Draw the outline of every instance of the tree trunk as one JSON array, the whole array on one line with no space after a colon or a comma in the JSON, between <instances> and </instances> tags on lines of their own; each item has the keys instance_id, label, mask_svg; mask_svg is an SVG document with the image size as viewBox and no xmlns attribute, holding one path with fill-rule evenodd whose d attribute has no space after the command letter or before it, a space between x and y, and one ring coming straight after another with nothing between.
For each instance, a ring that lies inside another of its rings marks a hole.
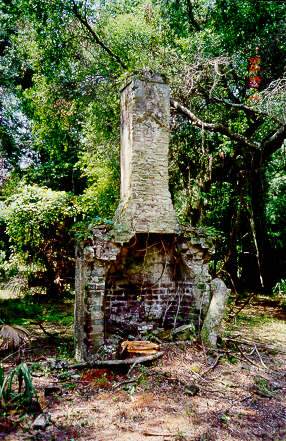
<instances>
[{"instance_id":1,"label":"tree trunk","mask_svg":"<svg viewBox=\"0 0 286 441\"><path fill-rule=\"evenodd\" d=\"M248 204L250 225L256 252L257 265L261 287L262 291L266 292L271 289L272 281L271 248L266 234L265 215L265 195L264 184L265 180L263 167L261 167L251 170L248 181L249 200Z\"/></svg>"}]
</instances>

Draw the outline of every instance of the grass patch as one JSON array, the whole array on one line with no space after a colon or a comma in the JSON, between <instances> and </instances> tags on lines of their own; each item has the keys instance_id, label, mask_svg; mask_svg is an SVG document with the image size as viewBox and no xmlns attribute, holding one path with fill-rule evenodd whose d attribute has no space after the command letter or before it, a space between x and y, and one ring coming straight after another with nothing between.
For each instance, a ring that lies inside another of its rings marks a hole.
<instances>
[{"instance_id":1,"label":"grass patch","mask_svg":"<svg viewBox=\"0 0 286 441\"><path fill-rule=\"evenodd\" d=\"M263 303L259 312L259 305L250 305L240 312L235 319L235 323L226 322L225 329L226 334L240 334L241 336L251 340L264 341L271 344L280 345L285 347L286 343L286 321L278 315L276 317L270 308L267 314L263 309L264 308Z\"/></svg>"},{"instance_id":2,"label":"grass patch","mask_svg":"<svg viewBox=\"0 0 286 441\"><path fill-rule=\"evenodd\" d=\"M237 325L246 325L250 328L252 329L258 326L264 325L268 323L268 322L272 320L266 313L264 313L256 315L248 315L242 312L243 313L238 314L237 318L236 319Z\"/></svg>"},{"instance_id":3,"label":"grass patch","mask_svg":"<svg viewBox=\"0 0 286 441\"><path fill-rule=\"evenodd\" d=\"M73 323L73 308L74 300L69 298L52 299L45 296L47 295L27 294L23 297L0 300L0 318L5 323L23 326L28 325L34 321L53 323L63 326L71 326Z\"/></svg>"}]
</instances>

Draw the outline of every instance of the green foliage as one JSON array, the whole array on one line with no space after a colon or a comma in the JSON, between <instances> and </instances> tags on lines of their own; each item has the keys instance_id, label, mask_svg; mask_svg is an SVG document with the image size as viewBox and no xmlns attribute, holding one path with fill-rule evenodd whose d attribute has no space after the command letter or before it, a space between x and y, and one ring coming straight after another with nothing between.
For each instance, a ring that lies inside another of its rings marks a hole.
<instances>
[{"instance_id":1,"label":"green foliage","mask_svg":"<svg viewBox=\"0 0 286 441\"><path fill-rule=\"evenodd\" d=\"M271 162L269 163L267 171L268 185L266 209L266 213L268 224L268 229L270 237L276 248L280 248L283 247L283 237L285 237L286 231L286 175L285 168L286 164L285 155L285 147L283 147L275 153Z\"/></svg>"},{"instance_id":2,"label":"green foliage","mask_svg":"<svg viewBox=\"0 0 286 441\"><path fill-rule=\"evenodd\" d=\"M102 385L106 383L107 381L106 373L103 373L101 377L99 378L95 378L94 380L94 384L101 386Z\"/></svg>"},{"instance_id":3,"label":"green foliage","mask_svg":"<svg viewBox=\"0 0 286 441\"><path fill-rule=\"evenodd\" d=\"M85 241L89 239L93 239L93 231L96 227L104 225L106 226L106 230L108 231L112 228L113 224L113 220L111 219L102 218L98 216L97 216L93 218L88 217L88 218L82 221L77 222L71 229L71 233L72 233L74 237L76 242L80 242Z\"/></svg>"},{"instance_id":4,"label":"green foliage","mask_svg":"<svg viewBox=\"0 0 286 441\"><path fill-rule=\"evenodd\" d=\"M33 167L28 168L26 172L29 182L47 186L55 190L59 189L79 193L84 183L80 176L80 171L74 167L78 160L79 152L78 146L81 121L79 117L80 110L80 104L75 99L75 94L72 86L67 82L60 86L54 81L39 74L33 76L34 82L32 88L26 90L23 94L23 100L25 104L25 110L32 120L31 129L31 134L33 138L33 142L31 146L37 153L38 157L37 161Z\"/></svg>"},{"instance_id":5,"label":"green foliage","mask_svg":"<svg viewBox=\"0 0 286 441\"><path fill-rule=\"evenodd\" d=\"M16 408L23 407L26 409L30 409L37 399L37 394L32 382L29 369L26 363L22 363L12 370L8 375L4 376L4 370L2 366L0 366L0 406L2 409L11 408ZM18 387L16 392L14 385L16 379Z\"/></svg>"},{"instance_id":6,"label":"green foliage","mask_svg":"<svg viewBox=\"0 0 286 441\"><path fill-rule=\"evenodd\" d=\"M284 2L274 2L264 1L256 2L240 0L236 1L218 0L212 8L210 16L215 30L221 34L222 39L225 49L232 53L238 50L243 54L255 54L256 47L258 47L260 56L263 60L263 80L266 81L280 76L283 71L283 65L285 58L285 52L286 48L284 36L284 32L286 9ZM269 40L270 34L275 38Z\"/></svg>"},{"instance_id":7,"label":"green foliage","mask_svg":"<svg viewBox=\"0 0 286 441\"><path fill-rule=\"evenodd\" d=\"M46 295L40 294L27 294L23 297L19 298L0 300L0 321L7 323L17 331L17 327L24 327L25 331L30 325L41 324L45 327L46 325L50 327L52 325L56 327L59 325L63 326L67 330L72 326L74 318L73 313L73 298L64 298L63 294L57 301L56 307L53 299ZM63 348L65 343L61 335L59 343ZM55 333L54 338L57 338L57 333ZM73 346L72 341L69 346Z\"/></svg>"},{"instance_id":8,"label":"green foliage","mask_svg":"<svg viewBox=\"0 0 286 441\"><path fill-rule=\"evenodd\" d=\"M69 235L69 230L74 222L74 218L77 212L74 203L74 197L64 192L55 192L50 189L27 185L21 187L2 204L0 215L4 219L6 226L6 231L13 250L22 260L26 264L32 263L42 265L46 272L46 277L42 282L47 284L48 289L54 290L56 292L64 289L60 279L64 277L70 277L72 270L71 262L73 261L73 244L72 239Z\"/></svg>"},{"instance_id":9,"label":"green foliage","mask_svg":"<svg viewBox=\"0 0 286 441\"><path fill-rule=\"evenodd\" d=\"M170 84L171 96L190 109L201 120L227 128L251 142L261 142L271 135L283 121L284 93L283 73L286 47L282 36L286 10L283 2L247 1L127 0L94 2L70 1L13 0L0 2L3 18L3 29L0 34L2 63L0 77L5 89L1 96L0 116L1 120L0 137L3 154L14 167L14 176L25 177L26 189L13 186L12 178L6 185L0 223L1 233L5 222L11 246L27 261L38 262L53 273L51 279L58 279L64 261L72 267L71 247L66 255L62 243L69 248L73 245L68 232L76 215L79 222L75 228L77 239L87 238L98 219L112 219L119 197L119 92L121 83L134 71L151 70L165 74ZM236 282L250 262L245 260L248 255L252 264L249 274L258 273L257 255L277 256L277 272L270 276L272 285L280 279L285 247L282 239L285 228L284 215L284 176L282 154L274 158L231 138L223 130L213 131L191 125L189 119L173 109L171 122L172 138L170 153L170 188L179 219L186 224L206 227L220 238L219 252L215 257ZM250 102L249 69L250 58L258 52L261 62L260 102ZM1 245L8 259L7 236ZM257 253L253 235L256 230L259 249ZM58 190L72 192L76 197ZM27 167L27 155L32 157Z\"/></svg>"},{"instance_id":10,"label":"green foliage","mask_svg":"<svg viewBox=\"0 0 286 441\"><path fill-rule=\"evenodd\" d=\"M112 157L107 159L106 154L94 154L86 154L81 158L80 165L81 169L83 169L89 185L83 192L83 194L78 198L77 202L79 209L83 216L91 219L95 217L112 218L118 203L119 198L120 176L118 162L112 161Z\"/></svg>"},{"instance_id":11,"label":"green foliage","mask_svg":"<svg viewBox=\"0 0 286 441\"><path fill-rule=\"evenodd\" d=\"M29 257L40 258L41 254L41 247L45 247L46 241L59 233L64 227L66 222L72 219L76 213L71 196L63 192L55 192L47 188L42 188L35 186L23 186L19 191L5 201L5 205L2 209L2 215L7 226L6 230L13 245L17 253L29 251Z\"/></svg>"},{"instance_id":12,"label":"green foliage","mask_svg":"<svg viewBox=\"0 0 286 441\"><path fill-rule=\"evenodd\" d=\"M7 282L15 277L20 274L19 262L15 255L12 254L8 260L7 257L6 253L3 249L1 252L0 263L0 278L1 282ZM2 247L4 248L5 245L3 243ZM5 229L5 225L3 221L3 223Z\"/></svg>"},{"instance_id":13,"label":"green foliage","mask_svg":"<svg viewBox=\"0 0 286 441\"><path fill-rule=\"evenodd\" d=\"M275 286L273 290L274 294L277 294L279 296L284 296L286 302L286 279L281 279Z\"/></svg>"},{"instance_id":14,"label":"green foliage","mask_svg":"<svg viewBox=\"0 0 286 441\"><path fill-rule=\"evenodd\" d=\"M6 299L0 301L1 308L0 319L7 323L18 325L25 324L27 319L32 320L43 316L43 309L39 303L35 302L35 297L27 295L19 301L19 299Z\"/></svg>"},{"instance_id":15,"label":"green foliage","mask_svg":"<svg viewBox=\"0 0 286 441\"><path fill-rule=\"evenodd\" d=\"M158 17L154 8L142 1L139 6L131 12L109 17L106 24L105 31L107 39L114 52L119 54L124 63L128 64L128 69L131 71L135 69L151 69L150 63L153 57L150 58L150 50L152 54L157 50L160 37L158 34Z\"/></svg>"},{"instance_id":16,"label":"green foliage","mask_svg":"<svg viewBox=\"0 0 286 441\"><path fill-rule=\"evenodd\" d=\"M234 190L230 182L221 181L223 182L215 182L212 186L210 191L209 200L209 204L205 213L205 217L204 222L209 225L215 225L221 231L226 230L225 222L228 217L230 211L233 204L237 204L237 198L235 197Z\"/></svg>"},{"instance_id":17,"label":"green foliage","mask_svg":"<svg viewBox=\"0 0 286 441\"><path fill-rule=\"evenodd\" d=\"M285 158L285 147L283 147L275 153L268 165L266 173L268 185L268 188L266 194L266 202L265 209L267 232L271 245L275 252L275 264L273 267L273 278L275 282L285 275L285 270L286 261L285 254L285 243L284 238L286 234L286 176L285 167L286 163Z\"/></svg>"},{"instance_id":18,"label":"green foliage","mask_svg":"<svg viewBox=\"0 0 286 441\"><path fill-rule=\"evenodd\" d=\"M14 167L19 173L19 157L23 155L28 163L30 159L27 156L28 152L28 148L31 144L30 123L23 111L23 106L21 101L12 91L7 88L2 88L0 96L0 158L4 160L4 168L5 174L8 178L5 182L5 187L10 180L8 170L5 169L9 165Z\"/></svg>"},{"instance_id":19,"label":"green foliage","mask_svg":"<svg viewBox=\"0 0 286 441\"><path fill-rule=\"evenodd\" d=\"M276 283L276 284L273 288L273 293L276 299L277 298L279 300L281 305L284 310L286 309L286 279L281 279L280 281Z\"/></svg>"}]
</instances>

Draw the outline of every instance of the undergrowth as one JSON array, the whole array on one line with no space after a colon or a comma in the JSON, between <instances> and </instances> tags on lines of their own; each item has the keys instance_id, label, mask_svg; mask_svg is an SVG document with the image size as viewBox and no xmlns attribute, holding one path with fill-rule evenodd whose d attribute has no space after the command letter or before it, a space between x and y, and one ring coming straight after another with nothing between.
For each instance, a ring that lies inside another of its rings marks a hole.
<instances>
[{"instance_id":1,"label":"undergrowth","mask_svg":"<svg viewBox=\"0 0 286 441\"><path fill-rule=\"evenodd\" d=\"M24 408L27 410L33 410L37 407L38 401L37 394L32 382L30 371L26 363L22 363L15 367L10 373L5 375L4 368L0 365L0 408L3 412L8 409L15 409Z\"/></svg>"},{"instance_id":2,"label":"undergrowth","mask_svg":"<svg viewBox=\"0 0 286 441\"><path fill-rule=\"evenodd\" d=\"M69 298L54 299L48 298L45 295L27 294L23 297L0 300L0 319L5 323L20 325L28 325L36 321L55 323L64 326L69 326L73 324L73 299Z\"/></svg>"}]
</instances>

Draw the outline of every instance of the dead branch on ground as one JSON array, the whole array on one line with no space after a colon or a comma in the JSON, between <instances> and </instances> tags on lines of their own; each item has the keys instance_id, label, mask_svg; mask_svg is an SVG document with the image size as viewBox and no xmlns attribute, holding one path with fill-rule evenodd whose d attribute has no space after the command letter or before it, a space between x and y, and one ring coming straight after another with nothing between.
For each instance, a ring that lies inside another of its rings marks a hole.
<instances>
[{"instance_id":1,"label":"dead branch on ground","mask_svg":"<svg viewBox=\"0 0 286 441\"><path fill-rule=\"evenodd\" d=\"M42 322L38 320L35 321L30 323L38 326L40 327L40 328L46 336L53 338L55 338L61 334L62 334L61 332L51 333L47 331L44 327Z\"/></svg>"},{"instance_id":2,"label":"dead branch on ground","mask_svg":"<svg viewBox=\"0 0 286 441\"><path fill-rule=\"evenodd\" d=\"M214 363L208 368L200 374L201 377L206 374L210 371L216 367L219 361L219 359L223 357L223 354L218 354Z\"/></svg>"},{"instance_id":3,"label":"dead branch on ground","mask_svg":"<svg viewBox=\"0 0 286 441\"><path fill-rule=\"evenodd\" d=\"M110 360L90 361L81 363L73 364L68 367L71 369L83 369L90 368L105 367L110 368L120 366L127 366L135 364L139 364L155 360L163 356L164 352L158 352L158 353L147 356L140 357L120 360Z\"/></svg>"}]
</instances>

